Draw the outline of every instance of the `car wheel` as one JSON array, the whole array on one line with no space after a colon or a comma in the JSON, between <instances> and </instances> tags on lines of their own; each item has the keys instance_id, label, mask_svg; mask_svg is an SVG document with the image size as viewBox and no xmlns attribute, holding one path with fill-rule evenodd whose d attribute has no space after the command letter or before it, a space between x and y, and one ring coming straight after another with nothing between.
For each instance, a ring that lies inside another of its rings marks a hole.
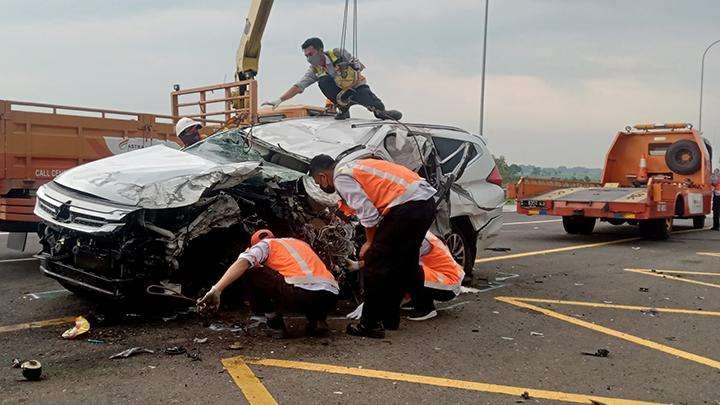
<instances>
[{"instance_id":1,"label":"car wheel","mask_svg":"<svg viewBox=\"0 0 720 405\"><path fill-rule=\"evenodd\" d=\"M451 220L451 233L447 236L445 241L455 261L463 267L466 277L472 276L474 266L477 252L476 237L477 234L473 228L470 222L467 218L455 218Z\"/></svg>"},{"instance_id":2,"label":"car wheel","mask_svg":"<svg viewBox=\"0 0 720 405\"><path fill-rule=\"evenodd\" d=\"M639 221L639 229L640 233L644 238L658 240L663 240L668 239L671 233L673 224L673 218L660 218L662 219L643 220Z\"/></svg>"},{"instance_id":3,"label":"car wheel","mask_svg":"<svg viewBox=\"0 0 720 405\"><path fill-rule=\"evenodd\" d=\"M668 167L675 173L683 175L690 175L700 170L702 157L699 147L695 142L686 139L684 140L680 140L670 145L667 150L665 156L665 160Z\"/></svg>"},{"instance_id":4,"label":"car wheel","mask_svg":"<svg viewBox=\"0 0 720 405\"><path fill-rule=\"evenodd\" d=\"M596 222L596 218L589 217L571 216L562 216L563 227L568 234L591 234L593 231Z\"/></svg>"}]
</instances>

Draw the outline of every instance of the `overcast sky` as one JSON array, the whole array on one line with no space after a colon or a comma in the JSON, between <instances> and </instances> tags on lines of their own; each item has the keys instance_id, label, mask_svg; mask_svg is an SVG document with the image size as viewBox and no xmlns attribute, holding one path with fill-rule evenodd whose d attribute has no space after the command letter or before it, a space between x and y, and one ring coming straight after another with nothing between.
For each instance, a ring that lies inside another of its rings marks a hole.
<instances>
[{"instance_id":1,"label":"overcast sky","mask_svg":"<svg viewBox=\"0 0 720 405\"><path fill-rule=\"evenodd\" d=\"M601 168L605 152L616 130L637 122L697 122L700 55L707 44L720 38L720 2L716 0L594 0L490 0L485 128L492 152L515 162L548 166L579 165ZM162 113L169 113L169 93L174 82L189 87L218 83L232 78L236 48L242 32L249 0L174 1L30 0L1 0L0 98ZM359 57L364 63L369 84L388 106L403 111L407 121L454 124L477 133L479 114L483 2L464 0L359 0ZM322 36L328 47L339 45L343 0L302 1L276 0L264 36L259 79L261 100L277 97L300 77L307 66L298 45L308 36ZM720 43L707 55L703 130L720 151ZM324 100L316 86L295 99L293 103L321 104ZM353 107L354 116L365 116L360 107Z\"/></svg>"}]
</instances>

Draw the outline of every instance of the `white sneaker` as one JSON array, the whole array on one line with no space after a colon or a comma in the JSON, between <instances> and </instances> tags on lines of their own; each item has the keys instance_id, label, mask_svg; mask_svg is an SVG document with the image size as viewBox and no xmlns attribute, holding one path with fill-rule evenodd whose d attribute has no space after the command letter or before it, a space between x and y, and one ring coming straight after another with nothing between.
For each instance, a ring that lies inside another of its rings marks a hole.
<instances>
[{"instance_id":1,"label":"white sneaker","mask_svg":"<svg viewBox=\"0 0 720 405\"><path fill-rule=\"evenodd\" d=\"M433 318L437 316L437 310L433 309L428 312L429 311L421 311L413 310L413 312L407 318L408 320L415 321L422 321L427 320Z\"/></svg>"}]
</instances>

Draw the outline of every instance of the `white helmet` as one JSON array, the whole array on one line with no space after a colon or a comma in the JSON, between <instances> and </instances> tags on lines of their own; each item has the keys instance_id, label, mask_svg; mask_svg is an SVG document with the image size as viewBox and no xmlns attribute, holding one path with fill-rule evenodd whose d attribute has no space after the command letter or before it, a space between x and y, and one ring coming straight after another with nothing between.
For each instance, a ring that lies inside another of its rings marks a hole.
<instances>
[{"instance_id":1,"label":"white helmet","mask_svg":"<svg viewBox=\"0 0 720 405\"><path fill-rule=\"evenodd\" d=\"M198 122L186 117L181 117L176 124L175 129L175 134L179 137L182 132L191 127L196 125L200 127L202 126L202 124Z\"/></svg>"}]
</instances>

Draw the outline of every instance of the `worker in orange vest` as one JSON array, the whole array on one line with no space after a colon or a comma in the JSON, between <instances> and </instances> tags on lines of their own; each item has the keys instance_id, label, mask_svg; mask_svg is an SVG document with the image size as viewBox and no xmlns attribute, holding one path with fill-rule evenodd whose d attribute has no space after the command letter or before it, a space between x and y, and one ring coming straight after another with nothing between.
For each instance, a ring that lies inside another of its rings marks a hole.
<instances>
[{"instance_id":1,"label":"worker in orange vest","mask_svg":"<svg viewBox=\"0 0 720 405\"><path fill-rule=\"evenodd\" d=\"M455 261L450 251L444 242L428 231L421 245L419 263L424 275L424 288L415 291L415 295L411 297L412 310L408 317L409 320L418 321L428 320L438 315L434 305L434 301L446 302L456 298L461 292L461 284L465 274L462 266ZM360 269L364 267L364 262L349 261L348 265L352 268ZM348 317L355 318L356 314L352 313Z\"/></svg>"},{"instance_id":2,"label":"worker in orange vest","mask_svg":"<svg viewBox=\"0 0 720 405\"><path fill-rule=\"evenodd\" d=\"M328 313L334 309L339 291L338 283L321 260L308 244L300 240L292 238L276 238L270 230L263 229L254 233L251 238L251 247L241 254L220 279L197 303L199 311L218 310L222 291L242 276L246 283L252 313L265 313L271 337L281 338L285 336L287 330L281 312L303 312L308 319L307 335L319 335L327 332L326 318Z\"/></svg>"},{"instance_id":3,"label":"worker in orange vest","mask_svg":"<svg viewBox=\"0 0 720 405\"><path fill-rule=\"evenodd\" d=\"M413 292L423 287L423 275L418 264L421 243L435 216L435 190L427 181L411 170L397 164L377 159L363 159L338 164L328 155L317 155L310 161L310 174L323 191L330 193L336 192L340 196L342 211L353 213L365 228L366 240L359 253L360 258L366 263L363 272L364 289L363 293L364 303L360 324L349 324L346 331L349 335L383 338L387 329L396 330L399 325L399 307L405 290Z\"/></svg>"},{"instance_id":4,"label":"worker in orange vest","mask_svg":"<svg viewBox=\"0 0 720 405\"><path fill-rule=\"evenodd\" d=\"M462 267L454 259L450 251L444 242L428 231L422 244L420 254L420 263L424 276L424 288L418 290L412 298L413 310L407 319L415 321L422 321L438 316L434 305L434 301L444 302L454 299L461 291L461 284L465 274Z\"/></svg>"},{"instance_id":5,"label":"worker in orange vest","mask_svg":"<svg viewBox=\"0 0 720 405\"><path fill-rule=\"evenodd\" d=\"M716 168L713 172L711 176L711 184L713 188L712 210L713 212L713 225L711 229L716 231L720 230L720 169Z\"/></svg>"}]
</instances>

